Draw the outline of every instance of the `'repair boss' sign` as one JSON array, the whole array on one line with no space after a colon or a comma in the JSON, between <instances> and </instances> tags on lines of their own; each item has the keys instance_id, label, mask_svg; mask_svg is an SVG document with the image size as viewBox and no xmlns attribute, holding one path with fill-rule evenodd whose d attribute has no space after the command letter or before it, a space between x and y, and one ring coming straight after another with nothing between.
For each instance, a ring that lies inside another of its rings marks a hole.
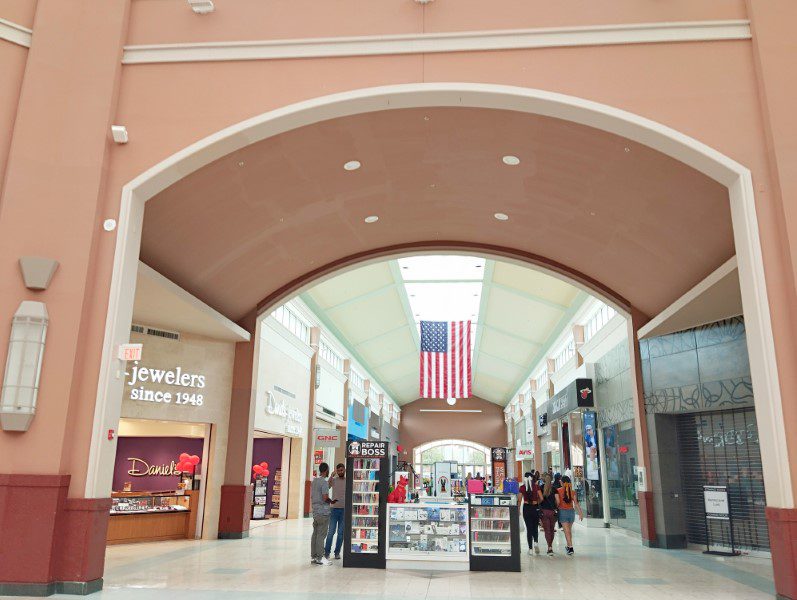
<instances>
[{"instance_id":1,"label":"'repair boss' sign","mask_svg":"<svg viewBox=\"0 0 797 600\"><path fill-rule=\"evenodd\" d=\"M548 419L549 421L563 417L575 409L582 407L594 407L594 397L592 380L583 378L577 379L550 399L548 402Z\"/></svg>"},{"instance_id":2,"label":"'repair boss' sign","mask_svg":"<svg viewBox=\"0 0 797 600\"><path fill-rule=\"evenodd\" d=\"M347 458L382 458L387 456L389 443L385 441L349 441L347 444Z\"/></svg>"}]
</instances>

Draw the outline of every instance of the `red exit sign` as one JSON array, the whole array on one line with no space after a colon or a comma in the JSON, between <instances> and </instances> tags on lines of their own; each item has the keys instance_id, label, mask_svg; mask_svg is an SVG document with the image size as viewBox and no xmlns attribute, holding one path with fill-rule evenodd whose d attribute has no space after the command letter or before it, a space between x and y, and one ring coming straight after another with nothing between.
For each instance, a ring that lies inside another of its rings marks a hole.
<instances>
[{"instance_id":1,"label":"red exit sign","mask_svg":"<svg viewBox=\"0 0 797 600\"><path fill-rule=\"evenodd\" d=\"M142 354L143 344L139 343L130 343L128 344L122 344L119 346L118 357L120 360L127 361L137 361L141 360Z\"/></svg>"}]
</instances>

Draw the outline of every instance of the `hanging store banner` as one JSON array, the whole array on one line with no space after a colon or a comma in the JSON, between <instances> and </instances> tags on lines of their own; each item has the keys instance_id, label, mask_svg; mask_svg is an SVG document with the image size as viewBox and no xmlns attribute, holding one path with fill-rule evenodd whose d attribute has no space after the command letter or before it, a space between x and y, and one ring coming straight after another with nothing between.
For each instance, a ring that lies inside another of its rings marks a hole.
<instances>
[{"instance_id":1,"label":"hanging store banner","mask_svg":"<svg viewBox=\"0 0 797 600\"><path fill-rule=\"evenodd\" d=\"M599 466L599 458L596 425L596 413L593 411L585 411L583 415L584 435L584 444L586 471L586 478L590 480L596 481L600 479Z\"/></svg>"},{"instance_id":2,"label":"hanging store banner","mask_svg":"<svg viewBox=\"0 0 797 600\"><path fill-rule=\"evenodd\" d=\"M492 469L493 476L492 481L496 490L503 490L503 482L507 475L507 464L508 452L506 448L500 447L494 447L491 449Z\"/></svg>"},{"instance_id":3,"label":"hanging store banner","mask_svg":"<svg viewBox=\"0 0 797 600\"><path fill-rule=\"evenodd\" d=\"M577 379L550 399L548 403L548 422L560 418L566 415L577 408L590 407L594 407L594 397L592 379Z\"/></svg>"},{"instance_id":4,"label":"hanging store banner","mask_svg":"<svg viewBox=\"0 0 797 600\"><path fill-rule=\"evenodd\" d=\"M314 448L320 448L331 447L336 448L340 446L340 433L338 429L332 428L314 428Z\"/></svg>"},{"instance_id":5,"label":"hanging store banner","mask_svg":"<svg viewBox=\"0 0 797 600\"><path fill-rule=\"evenodd\" d=\"M386 457L388 453L388 443L384 441L349 441L347 444L347 458L379 458Z\"/></svg>"}]
</instances>

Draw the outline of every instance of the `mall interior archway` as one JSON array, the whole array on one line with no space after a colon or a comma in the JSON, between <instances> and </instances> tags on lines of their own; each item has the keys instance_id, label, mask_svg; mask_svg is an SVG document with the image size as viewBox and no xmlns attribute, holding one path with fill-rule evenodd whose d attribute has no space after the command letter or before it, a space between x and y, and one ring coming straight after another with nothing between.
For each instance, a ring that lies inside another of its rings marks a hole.
<instances>
[{"instance_id":1,"label":"mall interior archway","mask_svg":"<svg viewBox=\"0 0 797 600\"><path fill-rule=\"evenodd\" d=\"M660 312L737 252L741 277L760 282L762 275L749 176L744 168L677 133L610 108L538 92L483 86L431 85L426 89L393 89L359 92L286 109L224 131L172 157L125 188L105 346L127 340L132 300L124 297L139 258L232 320L243 322L335 272L362 262L406 252L476 250L546 268L602 295L633 316L637 327ZM775 466L785 450L772 449L785 434L776 414L780 407L764 286L750 286L745 299L752 367L763 406L758 427L771 433L766 451ZM101 380L95 436L118 417L118 408L104 399L118 397L118 385L105 364ZM86 493L105 494L109 460L95 449ZM783 480L772 483L774 498L789 486ZM359 170L343 168L352 159L361 163Z\"/></svg>"}]
</instances>

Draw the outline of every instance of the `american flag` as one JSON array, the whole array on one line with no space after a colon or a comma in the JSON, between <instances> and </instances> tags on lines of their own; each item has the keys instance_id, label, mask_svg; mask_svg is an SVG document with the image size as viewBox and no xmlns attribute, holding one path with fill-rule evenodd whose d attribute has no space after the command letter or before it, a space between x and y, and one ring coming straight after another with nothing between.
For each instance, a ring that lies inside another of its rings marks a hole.
<instances>
[{"instance_id":1,"label":"american flag","mask_svg":"<svg viewBox=\"0 0 797 600\"><path fill-rule=\"evenodd\" d=\"M471 321L421 321L420 384L420 397L425 398L469 398L471 391Z\"/></svg>"}]
</instances>

